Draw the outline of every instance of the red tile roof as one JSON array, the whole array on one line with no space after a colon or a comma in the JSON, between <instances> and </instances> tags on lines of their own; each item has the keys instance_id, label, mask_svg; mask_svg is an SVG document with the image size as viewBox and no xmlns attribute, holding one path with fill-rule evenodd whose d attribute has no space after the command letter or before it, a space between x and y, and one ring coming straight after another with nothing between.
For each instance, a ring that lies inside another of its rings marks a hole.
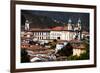
<instances>
[{"instance_id":1,"label":"red tile roof","mask_svg":"<svg viewBox=\"0 0 100 73\"><path fill-rule=\"evenodd\" d=\"M33 28L29 30L32 31L37 31L35 32L40 31L51 31L51 29L47 28L41 29L43 28Z\"/></svg>"},{"instance_id":2,"label":"red tile roof","mask_svg":"<svg viewBox=\"0 0 100 73\"><path fill-rule=\"evenodd\" d=\"M51 29L53 30L64 30L64 27L58 26L53 28Z\"/></svg>"},{"instance_id":3,"label":"red tile roof","mask_svg":"<svg viewBox=\"0 0 100 73\"><path fill-rule=\"evenodd\" d=\"M31 28L30 31L49 31L47 32L54 30L55 31L59 31L68 30L68 27L66 26L55 26L57 27L47 28Z\"/></svg>"}]
</instances>

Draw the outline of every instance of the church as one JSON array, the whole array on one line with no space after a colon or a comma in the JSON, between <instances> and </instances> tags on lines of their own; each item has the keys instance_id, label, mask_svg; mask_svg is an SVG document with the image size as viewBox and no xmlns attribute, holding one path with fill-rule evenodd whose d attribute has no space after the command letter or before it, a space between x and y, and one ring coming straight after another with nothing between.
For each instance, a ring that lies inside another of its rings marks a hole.
<instances>
[{"instance_id":1,"label":"church","mask_svg":"<svg viewBox=\"0 0 100 73\"><path fill-rule=\"evenodd\" d=\"M51 28L47 28L43 29L39 28L30 28L29 23L28 19L27 21L26 19L25 26L25 31L21 31L21 35L23 36L27 36L26 37L35 39L40 40L55 40L53 39L65 40L70 41L75 39L80 40L81 40L81 34L82 36L81 32L82 32L81 22L80 18L79 18L76 24L72 24L72 20L70 19L68 20L68 24L67 24L64 26L58 26ZM29 34L26 33L31 33L31 35Z\"/></svg>"},{"instance_id":2,"label":"church","mask_svg":"<svg viewBox=\"0 0 100 73\"><path fill-rule=\"evenodd\" d=\"M81 38L81 20L79 19L76 26L75 27L73 23L72 25L72 20L70 18L68 21L68 24L64 26L61 27L61 26L54 27L50 32L50 39L55 39L59 38L61 40L67 40L68 41L76 39L80 40Z\"/></svg>"}]
</instances>

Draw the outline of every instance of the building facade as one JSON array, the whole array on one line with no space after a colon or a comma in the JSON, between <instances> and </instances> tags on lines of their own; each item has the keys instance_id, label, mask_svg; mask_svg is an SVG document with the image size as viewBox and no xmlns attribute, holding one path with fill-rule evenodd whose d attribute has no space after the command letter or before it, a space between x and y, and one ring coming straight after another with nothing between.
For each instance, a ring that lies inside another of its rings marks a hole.
<instances>
[{"instance_id":1,"label":"building facade","mask_svg":"<svg viewBox=\"0 0 100 73\"><path fill-rule=\"evenodd\" d=\"M69 41L75 39L81 40L81 20L79 19L76 25L77 26L73 26L71 18L70 20L69 18L68 23L66 26L58 26L54 27L51 29L46 29L48 28L44 29L36 28L31 28L30 30L29 25L29 24L27 20L26 19L25 26L25 30L33 33L33 38L37 38L39 40L53 40L54 39L67 40Z\"/></svg>"}]
</instances>

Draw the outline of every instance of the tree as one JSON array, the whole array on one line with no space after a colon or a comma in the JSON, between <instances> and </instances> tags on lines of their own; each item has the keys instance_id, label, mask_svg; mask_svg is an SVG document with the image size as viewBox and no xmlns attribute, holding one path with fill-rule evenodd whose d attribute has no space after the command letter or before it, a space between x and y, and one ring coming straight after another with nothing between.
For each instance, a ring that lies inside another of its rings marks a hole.
<instances>
[{"instance_id":1,"label":"tree","mask_svg":"<svg viewBox=\"0 0 100 73\"><path fill-rule=\"evenodd\" d=\"M86 50L86 52L81 54L79 58L79 60L84 60L89 59L89 54Z\"/></svg>"},{"instance_id":2,"label":"tree","mask_svg":"<svg viewBox=\"0 0 100 73\"><path fill-rule=\"evenodd\" d=\"M79 58L79 56L75 55L74 56L72 55L68 57L67 56L67 60L78 60Z\"/></svg>"},{"instance_id":3,"label":"tree","mask_svg":"<svg viewBox=\"0 0 100 73\"><path fill-rule=\"evenodd\" d=\"M57 40L55 39L52 41L55 43L57 43Z\"/></svg>"},{"instance_id":4,"label":"tree","mask_svg":"<svg viewBox=\"0 0 100 73\"><path fill-rule=\"evenodd\" d=\"M83 41L83 43L85 47L86 52L82 53L79 58L81 60L89 59L89 45L88 41L84 40L86 41Z\"/></svg>"},{"instance_id":5,"label":"tree","mask_svg":"<svg viewBox=\"0 0 100 73\"><path fill-rule=\"evenodd\" d=\"M62 48L62 49L58 51L58 54L62 56L69 56L73 54L73 48L71 44L69 42L67 45Z\"/></svg>"},{"instance_id":6,"label":"tree","mask_svg":"<svg viewBox=\"0 0 100 73\"><path fill-rule=\"evenodd\" d=\"M67 57L67 60L84 60L89 59L89 53L88 52L84 52L86 53L82 53L80 56L74 55L76 56L70 55L72 56Z\"/></svg>"},{"instance_id":7,"label":"tree","mask_svg":"<svg viewBox=\"0 0 100 73\"><path fill-rule=\"evenodd\" d=\"M49 48L54 49L56 48L57 40L55 38L51 44L51 47Z\"/></svg>"},{"instance_id":8,"label":"tree","mask_svg":"<svg viewBox=\"0 0 100 73\"><path fill-rule=\"evenodd\" d=\"M21 63L30 62L30 57L25 49L21 49Z\"/></svg>"}]
</instances>

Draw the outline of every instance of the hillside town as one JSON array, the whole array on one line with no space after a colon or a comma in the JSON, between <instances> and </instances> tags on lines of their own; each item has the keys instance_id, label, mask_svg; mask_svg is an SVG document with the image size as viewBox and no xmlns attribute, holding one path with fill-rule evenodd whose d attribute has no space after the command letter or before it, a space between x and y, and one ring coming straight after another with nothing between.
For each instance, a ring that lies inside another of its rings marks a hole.
<instances>
[{"instance_id":1,"label":"hillside town","mask_svg":"<svg viewBox=\"0 0 100 73\"><path fill-rule=\"evenodd\" d=\"M32 28L31 29L29 20L27 20L25 21L24 30L21 30L21 62L39 62L56 61L65 61L69 60L70 55L71 56L75 56L80 57L81 55L82 54L86 52L86 46L84 44L84 40L88 45L89 43L89 32L84 30L82 30L82 25L81 27L82 23L80 17L77 21L76 25L72 24L72 20L70 19L68 20L68 24L66 24L63 26L57 26L50 28L43 28L45 29L39 28Z\"/></svg>"}]
</instances>

